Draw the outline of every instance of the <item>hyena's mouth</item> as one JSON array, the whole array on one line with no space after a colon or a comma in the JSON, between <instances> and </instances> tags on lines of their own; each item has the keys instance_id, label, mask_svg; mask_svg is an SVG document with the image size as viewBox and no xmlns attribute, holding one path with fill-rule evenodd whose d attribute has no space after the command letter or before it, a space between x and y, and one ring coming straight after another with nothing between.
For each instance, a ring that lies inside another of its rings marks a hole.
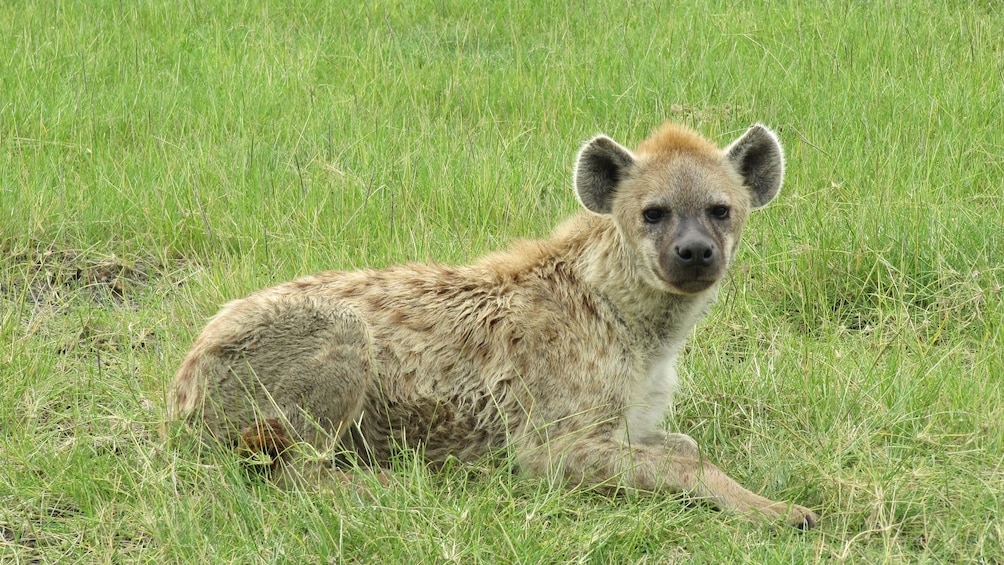
<instances>
[{"instance_id":1,"label":"hyena's mouth","mask_svg":"<svg viewBox=\"0 0 1004 565\"><path fill-rule=\"evenodd\" d=\"M700 293L717 284L721 279L725 271L719 264L707 266L683 268L678 267L663 270L657 274L674 292L687 295Z\"/></svg>"},{"instance_id":2,"label":"hyena's mouth","mask_svg":"<svg viewBox=\"0 0 1004 565\"><path fill-rule=\"evenodd\" d=\"M693 294L697 294L710 288L718 282L719 278L704 278L700 279L685 279L681 280L667 281L672 288L682 294L688 295Z\"/></svg>"}]
</instances>

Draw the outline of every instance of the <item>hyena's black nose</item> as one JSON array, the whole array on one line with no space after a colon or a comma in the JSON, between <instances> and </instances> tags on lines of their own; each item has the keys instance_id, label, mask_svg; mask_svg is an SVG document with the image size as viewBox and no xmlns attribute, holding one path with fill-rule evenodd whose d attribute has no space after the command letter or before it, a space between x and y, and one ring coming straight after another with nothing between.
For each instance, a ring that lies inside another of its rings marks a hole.
<instances>
[{"instance_id":1,"label":"hyena's black nose","mask_svg":"<svg viewBox=\"0 0 1004 565\"><path fill-rule=\"evenodd\" d=\"M675 247L676 260L682 264L690 266L709 266L713 264L715 260L715 249L713 243L708 239L701 237L695 237L681 240Z\"/></svg>"}]
</instances>

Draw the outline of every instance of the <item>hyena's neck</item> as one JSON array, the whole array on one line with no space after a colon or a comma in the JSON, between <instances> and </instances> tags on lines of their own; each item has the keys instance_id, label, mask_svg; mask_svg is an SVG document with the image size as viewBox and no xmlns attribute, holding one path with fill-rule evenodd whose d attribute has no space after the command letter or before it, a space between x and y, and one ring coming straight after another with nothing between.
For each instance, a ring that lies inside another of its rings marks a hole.
<instances>
[{"instance_id":1,"label":"hyena's neck","mask_svg":"<svg viewBox=\"0 0 1004 565\"><path fill-rule=\"evenodd\" d=\"M643 280L630 251L609 219L589 214L582 214L558 229L556 237L565 239L578 253L577 267L582 280L606 299L616 310L620 319L635 330L634 335L645 338L652 346L675 345L683 341L717 296L717 286L699 294L687 296L664 292L653 288Z\"/></svg>"}]
</instances>

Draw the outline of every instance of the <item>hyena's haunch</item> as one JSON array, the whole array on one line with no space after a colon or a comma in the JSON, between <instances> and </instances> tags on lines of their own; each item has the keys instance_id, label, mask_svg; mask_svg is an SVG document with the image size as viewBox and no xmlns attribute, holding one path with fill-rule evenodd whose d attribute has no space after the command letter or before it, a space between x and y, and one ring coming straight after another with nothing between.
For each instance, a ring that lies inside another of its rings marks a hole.
<instances>
[{"instance_id":1,"label":"hyena's haunch","mask_svg":"<svg viewBox=\"0 0 1004 565\"><path fill-rule=\"evenodd\" d=\"M275 456L286 473L297 468L296 444L319 448L333 467L349 459L380 467L401 447L417 448L433 463L452 456L467 462L506 449L523 472L558 475L572 484L643 491L680 492L759 519L783 519L800 528L814 527L816 516L806 507L768 500L744 488L703 458L693 438L663 431L662 422L677 382L675 362L686 337L711 304L735 254L748 213L769 203L779 192L784 171L783 150L771 130L756 124L723 151L688 129L667 123L632 151L601 135L587 142L578 154L574 175L575 192L585 210L562 224L548 240L519 242L507 251L486 256L470 266L405 265L379 270L323 273L294 280L227 304L208 324L179 368L170 403L172 414L198 424L208 438L243 451L263 450Z\"/></svg>"}]
</instances>

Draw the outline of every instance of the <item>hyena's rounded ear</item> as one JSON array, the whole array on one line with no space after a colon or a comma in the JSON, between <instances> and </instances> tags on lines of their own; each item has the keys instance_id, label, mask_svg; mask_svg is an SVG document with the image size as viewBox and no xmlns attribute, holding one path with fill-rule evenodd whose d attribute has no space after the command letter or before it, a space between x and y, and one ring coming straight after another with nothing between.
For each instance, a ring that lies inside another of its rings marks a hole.
<instances>
[{"instance_id":1,"label":"hyena's rounded ear","mask_svg":"<svg viewBox=\"0 0 1004 565\"><path fill-rule=\"evenodd\" d=\"M751 191L753 208L760 208L774 199L780 190L783 180L785 166L783 149L776 135L771 130L760 124L755 124L740 137L728 146L725 151L727 161L733 165L743 178L745 184Z\"/></svg>"},{"instance_id":2,"label":"hyena's rounded ear","mask_svg":"<svg viewBox=\"0 0 1004 565\"><path fill-rule=\"evenodd\" d=\"M612 202L618 185L628 174L635 164L635 158L631 151L625 148L607 136L599 135L585 144L579 152L574 172L574 185L577 197L585 208L597 214L609 214L612 210Z\"/></svg>"}]
</instances>

